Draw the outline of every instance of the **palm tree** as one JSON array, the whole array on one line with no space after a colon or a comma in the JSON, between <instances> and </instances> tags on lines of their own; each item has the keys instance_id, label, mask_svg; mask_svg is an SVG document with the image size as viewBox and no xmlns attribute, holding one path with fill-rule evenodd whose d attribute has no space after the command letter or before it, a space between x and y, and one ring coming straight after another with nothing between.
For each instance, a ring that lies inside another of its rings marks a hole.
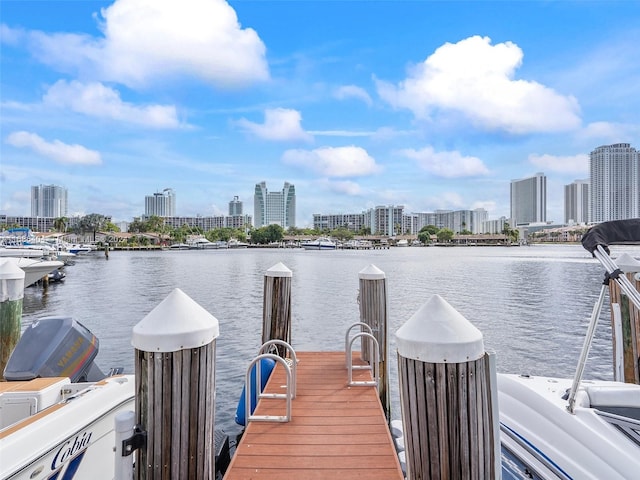
<instances>
[{"instance_id":1,"label":"palm tree","mask_svg":"<svg viewBox=\"0 0 640 480\"><path fill-rule=\"evenodd\" d=\"M54 229L59 232L64 233L66 232L68 224L68 218L64 216L60 217L57 217L54 221L53 226L54 224Z\"/></svg>"}]
</instances>

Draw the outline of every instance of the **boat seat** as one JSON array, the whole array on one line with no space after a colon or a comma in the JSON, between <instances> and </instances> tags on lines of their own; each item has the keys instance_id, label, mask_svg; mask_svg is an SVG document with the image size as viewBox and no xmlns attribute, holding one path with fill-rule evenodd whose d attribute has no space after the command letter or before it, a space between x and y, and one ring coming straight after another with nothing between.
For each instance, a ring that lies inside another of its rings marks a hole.
<instances>
[{"instance_id":1,"label":"boat seat","mask_svg":"<svg viewBox=\"0 0 640 480\"><path fill-rule=\"evenodd\" d=\"M609 386L587 386L585 389L589 399L589 405L591 408L602 409L605 407L623 407L640 409L640 386L633 384L621 384Z\"/></svg>"}]
</instances>

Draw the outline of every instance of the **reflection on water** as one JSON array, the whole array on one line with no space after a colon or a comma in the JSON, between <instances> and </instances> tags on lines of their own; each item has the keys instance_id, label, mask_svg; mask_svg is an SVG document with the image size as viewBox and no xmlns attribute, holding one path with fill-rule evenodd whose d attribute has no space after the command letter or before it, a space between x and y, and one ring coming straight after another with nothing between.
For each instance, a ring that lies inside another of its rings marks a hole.
<instances>
[{"instance_id":1,"label":"reflection on water","mask_svg":"<svg viewBox=\"0 0 640 480\"><path fill-rule=\"evenodd\" d=\"M372 263L386 273L388 288L390 373L394 417L399 417L399 406L394 332L416 312L433 294L439 294L483 332L486 349L496 351L498 371L557 376L573 376L589 318L601 286L604 270L581 246L560 246L434 248L403 248L369 251L311 251L284 249L262 249L144 252L112 252L108 261L100 254L78 257L75 265L66 268L66 282L50 285L45 292L40 288L26 288L23 307L23 326L44 315L71 315L84 324L100 338L100 353L96 362L105 370L117 365L133 372L133 349L130 342L132 328L166 297L174 288L179 288L218 319L220 326L216 363L217 399L217 423L230 431L246 367L260 346L262 317L262 293L265 271L280 261L292 270L292 344L298 350L342 350L346 328L359 319L358 296L358 273ZM602 315L586 371L586 376L608 379L612 377L612 351L607 309ZM614 256L624 251L637 256L639 252L628 247L613 247Z\"/></svg>"}]
</instances>

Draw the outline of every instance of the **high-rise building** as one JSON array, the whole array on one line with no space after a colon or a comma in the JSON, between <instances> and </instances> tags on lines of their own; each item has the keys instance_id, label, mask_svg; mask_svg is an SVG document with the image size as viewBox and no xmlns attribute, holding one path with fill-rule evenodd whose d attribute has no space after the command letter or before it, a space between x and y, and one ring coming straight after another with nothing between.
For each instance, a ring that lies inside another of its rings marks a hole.
<instances>
[{"instance_id":1,"label":"high-rise building","mask_svg":"<svg viewBox=\"0 0 640 480\"><path fill-rule=\"evenodd\" d=\"M230 216L241 216L243 213L243 202L239 200L239 196L234 196L233 200L229 201L228 214Z\"/></svg>"},{"instance_id":2,"label":"high-rise building","mask_svg":"<svg viewBox=\"0 0 640 480\"><path fill-rule=\"evenodd\" d=\"M589 222L589 179L585 180L576 180L572 183L564 186L564 222L568 224L585 224Z\"/></svg>"},{"instance_id":3,"label":"high-rise building","mask_svg":"<svg viewBox=\"0 0 640 480\"><path fill-rule=\"evenodd\" d=\"M152 195L145 196L145 217L157 216L162 217L176 217L176 199L175 194L171 188L166 188L161 192L157 192Z\"/></svg>"},{"instance_id":4,"label":"high-rise building","mask_svg":"<svg viewBox=\"0 0 640 480\"><path fill-rule=\"evenodd\" d=\"M640 153L627 142L597 147L590 155L590 222L598 222L635 218L640 216Z\"/></svg>"},{"instance_id":5,"label":"high-rise building","mask_svg":"<svg viewBox=\"0 0 640 480\"><path fill-rule=\"evenodd\" d=\"M372 234L375 234L391 236L400 235L404 233L402 229L403 225L404 206L398 206L391 205L387 206L377 206L364 212L364 225L369 228Z\"/></svg>"},{"instance_id":6,"label":"high-rise building","mask_svg":"<svg viewBox=\"0 0 640 480\"><path fill-rule=\"evenodd\" d=\"M512 228L518 225L522 225L546 222L546 176L542 173L537 173L532 177L511 181L510 201L511 219L510 218Z\"/></svg>"},{"instance_id":7,"label":"high-rise building","mask_svg":"<svg viewBox=\"0 0 640 480\"><path fill-rule=\"evenodd\" d=\"M285 230L291 227L295 227L295 211L296 197L294 185L285 182L283 190L276 192L268 192L265 181L255 185L254 204L254 219L256 228L273 224L281 225Z\"/></svg>"},{"instance_id":8,"label":"high-rise building","mask_svg":"<svg viewBox=\"0 0 640 480\"><path fill-rule=\"evenodd\" d=\"M68 215L68 208L67 189L56 185L40 185L31 187L31 217L38 217L57 218Z\"/></svg>"}]
</instances>

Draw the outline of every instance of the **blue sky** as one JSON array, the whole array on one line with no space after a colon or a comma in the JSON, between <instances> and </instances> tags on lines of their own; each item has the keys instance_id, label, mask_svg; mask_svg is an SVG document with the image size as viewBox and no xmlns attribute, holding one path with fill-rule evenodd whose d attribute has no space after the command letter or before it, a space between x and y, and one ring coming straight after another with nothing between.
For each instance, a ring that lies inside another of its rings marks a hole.
<instances>
[{"instance_id":1,"label":"blue sky","mask_svg":"<svg viewBox=\"0 0 640 480\"><path fill-rule=\"evenodd\" d=\"M548 220L563 222L563 185L588 177L588 153L598 146L622 141L640 149L640 1L262 1L174 0L59 1L2 0L0 7L0 212L10 215L30 215L30 186L41 184L63 185L68 189L70 214L102 213L120 222L144 214L144 196L171 187L176 193L178 215L227 215L228 202L238 195L247 213L252 214L254 185L265 180L270 191L281 190L286 180L297 187L297 226L312 225L312 213L357 213L377 205L404 205L407 213L485 207L491 219L509 215L509 181L544 171L548 180Z\"/></svg>"}]
</instances>

